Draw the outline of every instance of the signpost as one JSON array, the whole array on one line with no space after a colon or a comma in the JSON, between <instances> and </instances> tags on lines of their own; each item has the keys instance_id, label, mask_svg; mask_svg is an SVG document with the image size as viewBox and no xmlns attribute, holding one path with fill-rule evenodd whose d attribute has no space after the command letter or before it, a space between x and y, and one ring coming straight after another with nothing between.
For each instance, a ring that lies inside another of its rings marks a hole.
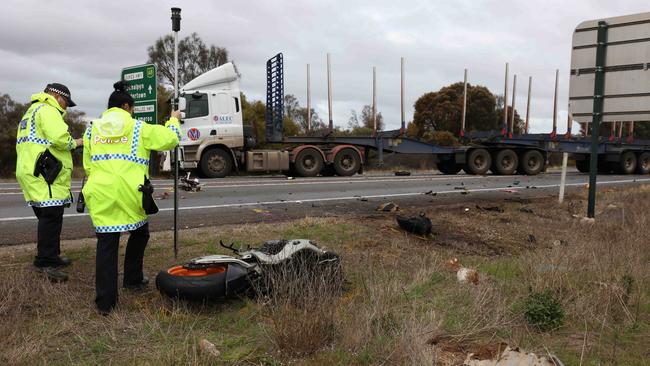
<instances>
[{"instance_id":1,"label":"signpost","mask_svg":"<svg viewBox=\"0 0 650 366\"><path fill-rule=\"evenodd\" d=\"M150 124L157 124L157 79L156 66L153 64L147 64L143 65L133 66L122 69L121 79L129 85L127 91L135 100L133 117Z\"/></svg>"},{"instance_id":2,"label":"signpost","mask_svg":"<svg viewBox=\"0 0 650 366\"><path fill-rule=\"evenodd\" d=\"M596 177L598 160L597 155L599 143L599 123L604 122L650 121L650 12L630 15L589 21L579 24L574 32L572 46L569 106L569 113L578 123L591 124L592 138L589 191L588 216L593 218L595 213Z\"/></svg>"}]
</instances>

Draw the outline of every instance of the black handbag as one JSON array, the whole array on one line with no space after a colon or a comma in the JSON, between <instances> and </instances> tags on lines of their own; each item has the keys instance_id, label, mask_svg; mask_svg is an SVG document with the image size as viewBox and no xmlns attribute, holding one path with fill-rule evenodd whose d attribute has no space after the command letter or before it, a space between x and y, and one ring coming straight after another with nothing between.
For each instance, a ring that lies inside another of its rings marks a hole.
<instances>
[{"instance_id":1,"label":"black handbag","mask_svg":"<svg viewBox=\"0 0 650 366\"><path fill-rule=\"evenodd\" d=\"M47 149L42 153L40 154L35 163L34 172L33 174L35 177L42 176L48 185L49 192L50 198L52 198L51 185L52 185L62 169L62 163Z\"/></svg>"},{"instance_id":2,"label":"black handbag","mask_svg":"<svg viewBox=\"0 0 650 366\"><path fill-rule=\"evenodd\" d=\"M159 210L156 204L153 196L154 188L149 179L145 175L143 184L139 185L138 190L143 193L142 198L142 206L144 210L147 215L156 214Z\"/></svg>"}]
</instances>

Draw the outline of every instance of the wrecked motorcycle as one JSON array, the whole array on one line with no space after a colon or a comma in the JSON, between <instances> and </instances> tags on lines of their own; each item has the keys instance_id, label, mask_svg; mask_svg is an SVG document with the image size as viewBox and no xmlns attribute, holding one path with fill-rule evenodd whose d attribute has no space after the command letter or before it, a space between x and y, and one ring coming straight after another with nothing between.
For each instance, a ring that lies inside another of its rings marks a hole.
<instances>
[{"instance_id":1,"label":"wrecked motorcycle","mask_svg":"<svg viewBox=\"0 0 650 366\"><path fill-rule=\"evenodd\" d=\"M304 239L266 241L258 248L247 248L235 249L233 244L227 245L220 241L222 247L232 250L236 256L226 255L209 255L192 259L186 264L172 267L166 270L160 271L156 278L156 286L161 293L170 297L196 301L210 300L252 295L272 291L268 277L279 269L290 270L299 275L309 271L328 269L327 273L339 275L341 262L340 257L335 253L321 249L312 241Z\"/></svg>"}]
</instances>

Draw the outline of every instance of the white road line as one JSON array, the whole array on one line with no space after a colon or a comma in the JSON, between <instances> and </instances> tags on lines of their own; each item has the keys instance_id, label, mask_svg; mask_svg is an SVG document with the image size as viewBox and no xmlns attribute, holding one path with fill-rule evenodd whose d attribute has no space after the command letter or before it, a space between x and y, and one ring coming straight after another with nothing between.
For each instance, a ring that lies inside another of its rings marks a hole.
<instances>
[{"instance_id":1,"label":"white road line","mask_svg":"<svg viewBox=\"0 0 650 366\"><path fill-rule=\"evenodd\" d=\"M391 178L383 179L357 179L335 180L305 180L284 182L262 183L258 181L250 181L250 184L241 182L237 184L210 185L204 184L201 189L210 188L218 189L225 188L258 187L278 186L301 185L347 184L368 183L403 182L435 181L471 180L485 178L485 176L448 176L442 175L440 176L414 177ZM490 178L508 180L516 180L525 178L525 176L489 176ZM18 195L23 192L0 192L0 196L5 195ZM166 189L173 188L173 185L161 185L155 188L162 189ZM73 186L72 189L80 188ZM20 188L9 188L15 190Z\"/></svg>"},{"instance_id":2,"label":"white road line","mask_svg":"<svg viewBox=\"0 0 650 366\"><path fill-rule=\"evenodd\" d=\"M221 208L246 207L257 206L279 205L337 201L357 200L361 198L380 198L403 197L426 195L422 192L412 192L410 193L400 193L376 195L354 196L337 197L310 199L294 200L255 202L211 205L184 207L178 207L181 211ZM472 193L491 192L510 190L514 190L531 189L524 186L516 186L512 187L482 188L473 189L457 190L436 191L435 194L457 194L464 191ZM603 181L597 182L597 185L609 185L635 183L650 182L650 177L643 179L634 179L607 181ZM23 217L16 217L0 218L0 222L5 222L25 220L35 220L35 216L27 216ZM552 188L558 188L560 184L549 184L547 185L541 185L533 186L539 189ZM569 183L565 185L569 187L576 186L585 186L587 182ZM85 214L65 214L64 217L73 217L90 216ZM161 208L160 211L172 211L174 208Z\"/></svg>"}]
</instances>

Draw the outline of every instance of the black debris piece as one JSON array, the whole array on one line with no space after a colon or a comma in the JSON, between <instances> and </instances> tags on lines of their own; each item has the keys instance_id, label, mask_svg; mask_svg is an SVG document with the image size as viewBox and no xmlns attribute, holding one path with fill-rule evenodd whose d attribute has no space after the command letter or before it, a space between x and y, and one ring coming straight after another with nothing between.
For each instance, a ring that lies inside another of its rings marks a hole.
<instances>
[{"instance_id":1,"label":"black debris piece","mask_svg":"<svg viewBox=\"0 0 650 366\"><path fill-rule=\"evenodd\" d=\"M483 211L489 211L503 213L504 211L505 210L500 207L496 206L482 206L476 205L476 208Z\"/></svg>"},{"instance_id":2,"label":"black debris piece","mask_svg":"<svg viewBox=\"0 0 650 366\"><path fill-rule=\"evenodd\" d=\"M418 235L425 236L431 234L432 230L432 224L430 219L426 217L424 213L421 213L419 216L409 217L398 215L396 217L397 222L400 227L401 228L406 231Z\"/></svg>"},{"instance_id":3,"label":"black debris piece","mask_svg":"<svg viewBox=\"0 0 650 366\"><path fill-rule=\"evenodd\" d=\"M395 176L409 176L412 174L408 171L395 171Z\"/></svg>"}]
</instances>

